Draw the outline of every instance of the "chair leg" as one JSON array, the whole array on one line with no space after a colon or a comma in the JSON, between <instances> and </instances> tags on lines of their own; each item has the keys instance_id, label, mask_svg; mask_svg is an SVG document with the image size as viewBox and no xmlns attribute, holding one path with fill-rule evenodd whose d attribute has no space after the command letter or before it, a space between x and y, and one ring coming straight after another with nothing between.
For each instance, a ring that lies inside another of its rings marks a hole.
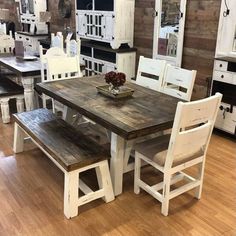
<instances>
[{"instance_id":1,"label":"chair leg","mask_svg":"<svg viewBox=\"0 0 236 236\"><path fill-rule=\"evenodd\" d=\"M24 98L17 98L16 102L17 108L17 112L19 113L24 112Z\"/></svg>"},{"instance_id":2,"label":"chair leg","mask_svg":"<svg viewBox=\"0 0 236 236\"><path fill-rule=\"evenodd\" d=\"M24 148L24 137L25 133L24 132L21 128L16 122L14 125L14 138L13 149L14 153L18 153L23 152Z\"/></svg>"},{"instance_id":3,"label":"chair leg","mask_svg":"<svg viewBox=\"0 0 236 236\"><path fill-rule=\"evenodd\" d=\"M168 214L169 208L169 203L170 187L171 175L169 174L164 174L164 178L163 185L164 183L163 190L163 199L161 209L161 213L165 216L169 215Z\"/></svg>"},{"instance_id":4,"label":"chair leg","mask_svg":"<svg viewBox=\"0 0 236 236\"><path fill-rule=\"evenodd\" d=\"M139 178L140 180L141 164L141 158L139 158L139 155L136 151L135 156L135 164L134 179L134 192L135 194L139 194L140 192L140 188L138 184Z\"/></svg>"},{"instance_id":5,"label":"chair leg","mask_svg":"<svg viewBox=\"0 0 236 236\"><path fill-rule=\"evenodd\" d=\"M196 188L195 193L195 198L199 199L201 198L202 190L203 183L204 169L204 163L200 163L198 166L198 178L200 181L200 185Z\"/></svg>"},{"instance_id":6,"label":"chair leg","mask_svg":"<svg viewBox=\"0 0 236 236\"><path fill-rule=\"evenodd\" d=\"M77 169L76 171L66 172L65 171L64 184L64 212L65 216L69 219L78 215L78 207L79 189L79 172Z\"/></svg>"},{"instance_id":7,"label":"chair leg","mask_svg":"<svg viewBox=\"0 0 236 236\"><path fill-rule=\"evenodd\" d=\"M104 189L104 191L105 195L103 199L106 203L114 200L114 193L113 191L111 179L109 170L108 163L107 161L104 161L100 163L98 167L95 168L97 176L99 187L100 189Z\"/></svg>"},{"instance_id":8,"label":"chair leg","mask_svg":"<svg viewBox=\"0 0 236 236\"><path fill-rule=\"evenodd\" d=\"M0 103L1 107L2 119L3 123L8 123L10 122L10 118L9 105L9 98L3 98L5 99L1 99Z\"/></svg>"}]
</instances>

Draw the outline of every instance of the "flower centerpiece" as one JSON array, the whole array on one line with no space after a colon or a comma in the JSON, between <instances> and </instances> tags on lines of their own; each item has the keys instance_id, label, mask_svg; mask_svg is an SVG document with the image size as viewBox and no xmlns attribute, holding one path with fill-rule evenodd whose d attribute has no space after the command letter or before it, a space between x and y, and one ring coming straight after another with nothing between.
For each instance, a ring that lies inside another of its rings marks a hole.
<instances>
[{"instance_id":1,"label":"flower centerpiece","mask_svg":"<svg viewBox=\"0 0 236 236\"><path fill-rule=\"evenodd\" d=\"M105 73L105 78L106 84L107 82L110 86L109 85L109 90L114 94L118 94L120 91L120 87L124 85L126 81L126 75L123 73L117 72L119 73L117 73L113 71L110 72L106 74Z\"/></svg>"}]
</instances>

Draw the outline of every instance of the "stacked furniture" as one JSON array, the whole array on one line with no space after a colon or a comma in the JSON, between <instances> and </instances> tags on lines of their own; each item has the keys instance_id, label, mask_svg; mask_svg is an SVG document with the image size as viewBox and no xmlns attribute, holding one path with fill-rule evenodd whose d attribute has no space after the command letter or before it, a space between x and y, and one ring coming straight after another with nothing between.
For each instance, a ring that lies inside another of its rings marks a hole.
<instances>
[{"instance_id":1,"label":"stacked furniture","mask_svg":"<svg viewBox=\"0 0 236 236\"><path fill-rule=\"evenodd\" d=\"M134 18L134 0L129 0L125 1L119 0L108 0L104 1L100 0L76 0L76 30L77 38L83 39L81 45L81 63L85 65L86 69L85 75L93 75L105 73L112 71L117 71L125 73L128 80L135 77L135 58L136 54L135 49L133 49Z\"/></svg>"},{"instance_id":2,"label":"stacked furniture","mask_svg":"<svg viewBox=\"0 0 236 236\"><path fill-rule=\"evenodd\" d=\"M16 40L22 40L24 43L25 50L28 52L38 52L39 47L39 43L38 40L42 39L46 39L48 36L48 24L45 22L49 20L47 16L47 0L20 0L20 6L19 11L20 17L20 21L22 25L22 31L16 33Z\"/></svg>"},{"instance_id":3,"label":"stacked furniture","mask_svg":"<svg viewBox=\"0 0 236 236\"><path fill-rule=\"evenodd\" d=\"M222 0L218 32L217 43L215 58L213 75L212 88L212 94L219 92L223 94L223 98L221 103L216 121L215 127L219 129L227 132L231 134L236 135L236 97L235 93L236 89L236 15L233 13L236 8L236 1L232 0L229 0L226 2Z\"/></svg>"}]
</instances>

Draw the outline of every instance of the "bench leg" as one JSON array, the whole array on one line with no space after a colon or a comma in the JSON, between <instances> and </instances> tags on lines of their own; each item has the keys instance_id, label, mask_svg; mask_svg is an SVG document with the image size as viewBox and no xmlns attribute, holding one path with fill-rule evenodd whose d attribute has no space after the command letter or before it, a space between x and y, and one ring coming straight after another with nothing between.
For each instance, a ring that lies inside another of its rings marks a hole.
<instances>
[{"instance_id":1,"label":"bench leg","mask_svg":"<svg viewBox=\"0 0 236 236\"><path fill-rule=\"evenodd\" d=\"M0 100L2 119L3 123L9 123L10 121L9 105L9 98L5 98Z\"/></svg>"},{"instance_id":2,"label":"bench leg","mask_svg":"<svg viewBox=\"0 0 236 236\"><path fill-rule=\"evenodd\" d=\"M19 153L24 151L24 140L25 134L23 130L21 128L16 122L14 125L14 138L13 149L14 153Z\"/></svg>"},{"instance_id":3,"label":"bench leg","mask_svg":"<svg viewBox=\"0 0 236 236\"><path fill-rule=\"evenodd\" d=\"M24 98L17 98L16 104L17 108L17 112L19 113L24 112Z\"/></svg>"},{"instance_id":4,"label":"bench leg","mask_svg":"<svg viewBox=\"0 0 236 236\"><path fill-rule=\"evenodd\" d=\"M69 172L65 172L64 183L64 212L65 216L69 219L78 215L78 206L79 188L79 171L77 170L75 171Z\"/></svg>"},{"instance_id":5,"label":"bench leg","mask_svg":"<svg viewBox=\"0 0 236 236\"><path fill-rule=\"evenodd\" d=\"M104 189L104 196L103 200L106 202L110 202L110 201L114 200L114 193L113 191L111 179L109 170L108 163L107 161L104 161L100 163L98 167L96 167L97 180L98 180L99 187L100 189Z\"/></svg>"}]
</instances>

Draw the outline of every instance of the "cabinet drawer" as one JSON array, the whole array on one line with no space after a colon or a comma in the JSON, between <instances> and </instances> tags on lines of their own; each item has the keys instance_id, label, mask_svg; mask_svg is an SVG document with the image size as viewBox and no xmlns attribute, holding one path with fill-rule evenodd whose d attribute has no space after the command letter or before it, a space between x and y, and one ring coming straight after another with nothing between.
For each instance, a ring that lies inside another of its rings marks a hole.
<instances>
[{"instance_id":1,"label":"cabinet drawer","mask_svg":"<svg viewBox=\"0 0 236 236\"><path fill-rule=\"evenodd\" d=\"M233 74L228 72L214 71L213 76L213 80L219 81L221 82L233 84L234 82Z\"/></svg>"},{"instance_id":2,"label":"cabinet drawer","mask_svg":"<svg viewBox=\"0 0 236 236\"><path fill-rule=\"evenodd\" d=\"M233 109L232 113L228 112L224 112L224 110L220 110L219 108L218 114L216 120L215 127L230 133L233 134L235 134L236 120L236 107L234 106L233 105ZM230 105L225 103L221 103L221 105L225 110L225 108L229 108L229 110L231 106Z\"/></svg>"},{"instance_id":3,"label":"cabinet drawer","mask_svg":"<svg viewBox=\"0 0 236 236\"><path fill-rule=\"evenodd\" d=\"M225 61L215 60L214 66L214 70L223 71L227 71L228 66L228 62Z\"/></svg>"}]
</instances>

